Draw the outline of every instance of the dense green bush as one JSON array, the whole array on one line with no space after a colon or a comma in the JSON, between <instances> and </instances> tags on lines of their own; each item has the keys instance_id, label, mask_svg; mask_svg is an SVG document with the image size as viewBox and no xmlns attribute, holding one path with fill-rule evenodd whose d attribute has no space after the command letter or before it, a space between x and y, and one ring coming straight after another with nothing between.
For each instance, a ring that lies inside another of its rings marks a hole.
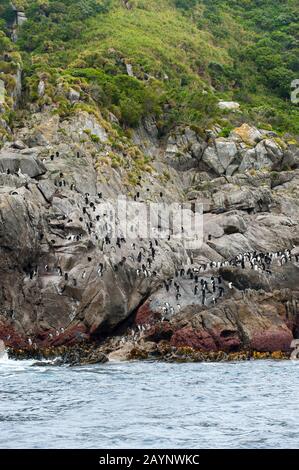
<instances>
[{"instance_id":1,"label":"dense green bush","mask_svg":"<svg viewBox=\"0 0 299 470\"><path fill-rule=\"evenodd\" d=\"M290 85L292 80L299 77L298 44L299 22L298 0L130 0L130 11L118 0L18 0L25 9L28 20L21 29L17 46L22 53L25 65L25 75L29 99L38 101L37 86L40 75L47 73L47 93L64 115L72 111L72 107L57 89L62 80L65 88L76 85L81 91L81 97L88 106L93 106L112 111L126 128L137 126L141 119L150 114L158 117L161 133L176 124L187 123L201 127L222 119L216 104L219 99L236 100L240 102L244 117L273 125L279 131L299 132L299 107L290 103ZM0 0L0 51L12 51L15 47L8 38L13 13L9 0ZM134 78L127 75L126 64L131 64L134 72ZM238 120L238 116L225 116L232 123ZM271 109L270 113L262 113L266 109Z\"/></svg>"}]
</instances>

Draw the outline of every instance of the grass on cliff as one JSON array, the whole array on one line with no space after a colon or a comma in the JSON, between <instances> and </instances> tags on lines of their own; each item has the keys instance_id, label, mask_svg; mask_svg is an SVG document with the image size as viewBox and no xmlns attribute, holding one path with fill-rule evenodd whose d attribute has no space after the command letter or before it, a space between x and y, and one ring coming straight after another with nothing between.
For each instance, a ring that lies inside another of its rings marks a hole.
<instances>
[{"instance_id":1,"label":"grass on cliff","mask_svg":"<svg viewBox=\"0 0 299 470\"><path fill-rule=\"evenodd\" d=\"M17 46L23 55L27 88L30 100L38 101L37 86L40 77L44 78L47 84L47 100L58 105L59 112L63 115L73 112L74 108L57 88L67 90L71 87L77 89L88 106L111 110L127 128L136 126L143 117L153 113L157 118L161 133L166 132L174 124L191 124L201 128L218 121L224 128L228 128L237 121L248 120L262 126L271 125L278 131L299 133L299 108L290 102L290 83L295 78L299 78L298 53L298 11L296 0L229 0L81 0L19 0L19 5L25 9L28 20L21 30ZM221 115L216 107L219 99L238 100L242 106L242 115ZM1 0L3 21L0 25L3 30L7 29L11 13L8 0ZM126 63L132 66L134 77L127 76Z\"/></svg>"}]
</instances>

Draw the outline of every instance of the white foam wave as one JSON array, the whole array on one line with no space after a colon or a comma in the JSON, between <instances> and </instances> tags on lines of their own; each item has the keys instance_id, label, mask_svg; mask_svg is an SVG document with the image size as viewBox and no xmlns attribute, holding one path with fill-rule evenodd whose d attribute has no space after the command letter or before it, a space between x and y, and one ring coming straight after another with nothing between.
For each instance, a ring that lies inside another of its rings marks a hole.
<instances>
[{"instance_id":1,"label":"white foam wave","mask_svg":"<svg viewBox=\"0 0 299 470\"><path fill-rule=\"evenodd\" d=\"M3 351L5 352L1 352L0 355L0 364L3 363L7 363L9 360L7 351Z\"/></svg>"},{"instance_id":2,"label":"white foam wave","mask_svg":"<svg viewBox=\"0 0 299 470\"><path fill-rule=\"evenodd\" d=\"M24 370L28 367L32 366L33 365L35 361L33 360L17 360L9 358L7 351L2 351L0 354L0 372L3 370L12 370L10 369Z\"/></svg>"}]
</instances>

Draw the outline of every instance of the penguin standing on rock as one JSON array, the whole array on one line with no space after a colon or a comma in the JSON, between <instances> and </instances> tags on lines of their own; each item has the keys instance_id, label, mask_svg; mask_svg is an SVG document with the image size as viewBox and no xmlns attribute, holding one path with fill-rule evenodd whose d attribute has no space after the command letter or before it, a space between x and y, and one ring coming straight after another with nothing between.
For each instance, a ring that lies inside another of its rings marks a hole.
<instances>
[{"instance_id":1,"label":"penguin standing on rock","mask_svg":"<svg viewBox=\"0 0 299 470\"><path fill-rule=\"evenodd\" d=\"M204 307L205 303L206 295L206 291L204 287L202 289L202 304Z\"/></svg>"},{"instance_id":2,"label":"penguin standing on rock","mask_svg":"<svg viewBox=\"0 0 299 470\"><path fill-rule=\"evenodd\" d=\"M224 293L224 288L223 287L219 287L219 297L222 298Z\"/></svg>"}]
</instances>

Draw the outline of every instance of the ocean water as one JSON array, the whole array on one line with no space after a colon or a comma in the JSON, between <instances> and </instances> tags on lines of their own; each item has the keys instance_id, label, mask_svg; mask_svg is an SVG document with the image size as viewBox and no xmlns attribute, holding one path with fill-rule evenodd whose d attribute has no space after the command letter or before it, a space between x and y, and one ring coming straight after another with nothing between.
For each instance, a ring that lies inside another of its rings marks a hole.
<instances>
[{"instance_id":1,"label":"ocean water","mask_svg":"<svg viewBox=\"0 0 299 470\"><path fill-rule=\"evenodd\" d=\"M3 357L0 363L0 448L146 448L256 448L299 448L298 424L299 420L299 362L285 361L280 362L266 361L230 363L169 364L150 362L113 363L101 365L71 368L32 367L32 361L16 362Z\"/></svg>"}]
</instances>

